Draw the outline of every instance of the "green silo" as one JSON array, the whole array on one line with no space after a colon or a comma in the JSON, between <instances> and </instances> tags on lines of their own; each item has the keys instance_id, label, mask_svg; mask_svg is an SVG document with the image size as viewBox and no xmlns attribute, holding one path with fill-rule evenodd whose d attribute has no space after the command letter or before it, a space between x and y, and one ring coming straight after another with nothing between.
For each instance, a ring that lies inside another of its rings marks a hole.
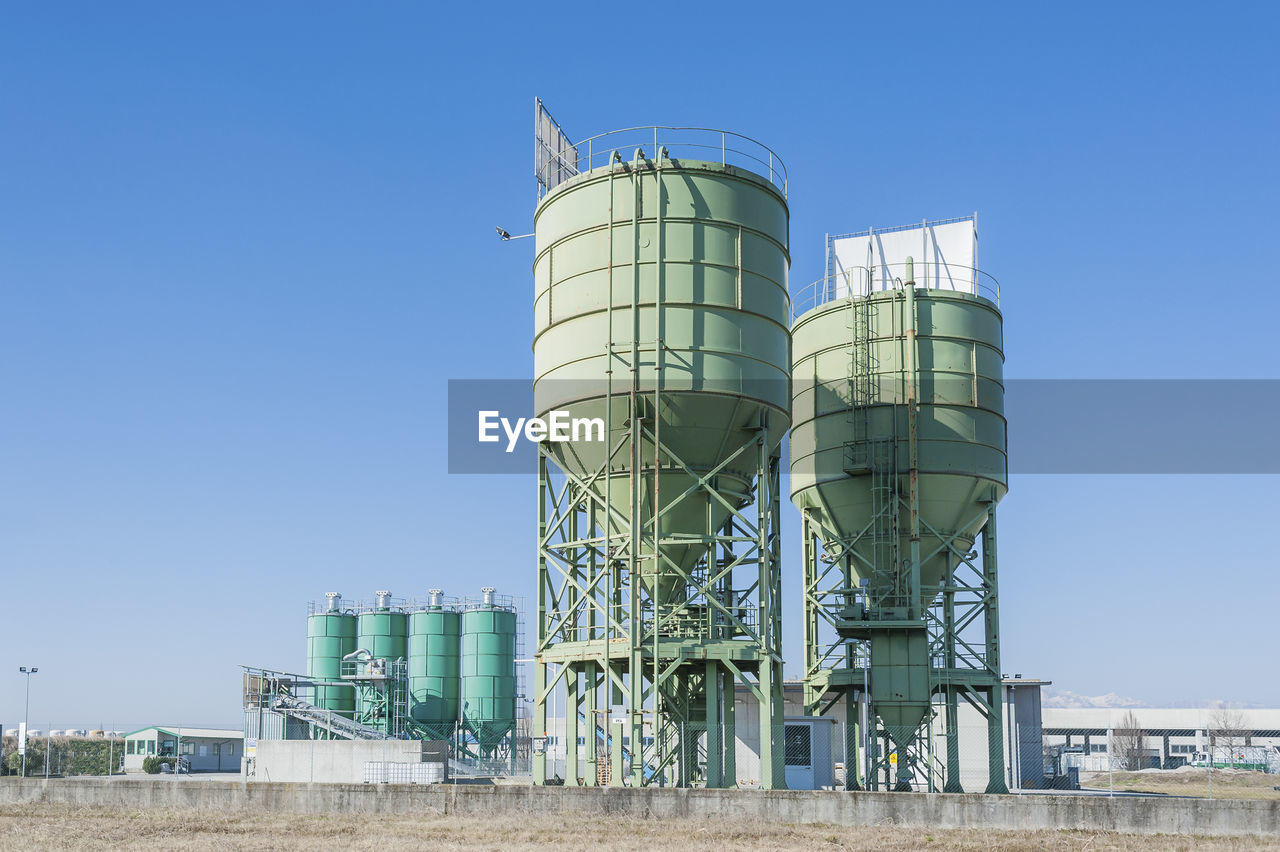
<instances>
[{"instance_id":1,"label":"green silo","mask_svg":"<svg viewBox=\"0 0 1280 852\"><path fill-rule=\"evenodd\" d=\"M770 149L738 134L690 128L648 127L603 134L574 144L554 135L535 218L534 317L535 411L597 427L540 443L539 589L550 589L541 610L534 679L534 730L545 731L551 685L565 698L564 730L545 732L565 743L585 740L584 760L612 760L606 768L586 767L570 748L564 782L733 786L733 694L738 685L762 695L760 785L783 787L778 473L780 442L790 426L789 227L785 169ZM596 754L597 742L647 742L655 743L649 754L619 748L610 756ZM545 755L534 754L535 784L550 780Z\"/></svg>"},{"instance_id":2,"label":"green silo","mask_svg":"<svg viewBox=\"0 0 1280 852\"><path fill-rule=\"evenodd\" d=\"M451 739L459 718L461 631L461 614L454 609L444 606L441 601L441 589L431 589L428 606L409 615L408 664L409 711L413 720L426 727L430 736L435 739Z\"/></svg>"},{"instance_id":3,"label":"green silo","mask_svg":"<svg viewBox=\"0 0 1280 852\"><path fill-rule=\"evenodd\" d=\"M406 659L408 654L407 628L408 614L401 609L393 605L389 591L377 591L373 608L358 613L357 648L369 651L374 659L382 659L390 663ZM366 717L376 709L371 696L364 691L357 700L357 715Z\"/></svg>"},{"instance_id":4,"label":"green silo","mask_svg":"<svg viewBox=\"0 0 1280 852\"><path fill-rule=\"evenodd\" d=\"M806 703L811 712L841 691L852 714L853 694L869 683L871 712L894 749L880 751L887 785L904 790L928 771L916 756L924 748L935 699L946 702L947 790L959 790L955 712L956 697L967 693L989 708L992 791L1000 791L999 716L998 621L995 574L995 507L1007 490L1006 424L1003 407L1002 317L996 302L974 292L916 288L914 263L908 258L896 288L827 299L798 317L793 327L793 428L791 436L792 499L802 515L805 549ZM869 671L853 668L855 642L869 658ZM961 585L956 572L968 567L977 581ZM833 643L820 639L827 624L839 635ZM974 624L978 633L958 642L959 633ZM972 548L984 532L981 562ZM969 607L970 616L957 615L957 607Z\"/></svg>"},{"instance_id":5,"label":"green silo","mask_svg":"<svg viewBox=\"0 0 1280 852\"><path fill-rule=\"evenodd\" d=\"M308 615L307 676L312 679L336 682L340 680L342 658L356 649L356 615L348 610L342 610L340 594L331 592L326 595L326 609ZM355 692L350 686L316 686L313 702L316 706L350 717L355 710Z\"/></svg>"},{"instance_id":6,"label":"green silo","mask_svg":"<svg viewBox=\"0 0 1280 852\"><path fill-rule=\"evenodd\" d=\"M478 752L483 757L491 756L503 738L515 727L515 686L516 612L494 602L494 588L485 587L483 603L470 606L461 614L461 703L464 723L475 740Z\"/></svg>"}]
</instances>

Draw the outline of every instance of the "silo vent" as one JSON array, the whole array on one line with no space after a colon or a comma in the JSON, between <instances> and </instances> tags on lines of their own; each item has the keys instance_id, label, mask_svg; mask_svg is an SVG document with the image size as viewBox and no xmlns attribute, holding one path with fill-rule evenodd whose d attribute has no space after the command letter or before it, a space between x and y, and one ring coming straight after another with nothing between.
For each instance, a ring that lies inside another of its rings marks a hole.
<instances>
[{"instance_id":1,"label":"silo vent","mask_svg":"<svg viewBox=\"0 0 1280 852\"><path fill-rule=\"evenodd\" d=\"M482 589L484 606L492 606L494 603L494 597L495 587L484 587Z\"/></svg>"},{"instance_id":2,"label":"silo vent","mask_svg":"<svg viewBox=\"0 0 1280 852\"><path fill-rule=\"evenodd\" d=\"M326 592L327 604L327 611L332 612L337 612L340 608L341 598L341 594L336 592Z\"/></svg>"},{"instance_id":3,"label":"silo vent","mask_svg":"<svg viewBox=\"0 0 1280 852\"><path fill-rule=\"evenodd\" d=\"M391 592L385 590L375 591L376 605L377 609L389 609Z\"/></svg>"}]
</instances>

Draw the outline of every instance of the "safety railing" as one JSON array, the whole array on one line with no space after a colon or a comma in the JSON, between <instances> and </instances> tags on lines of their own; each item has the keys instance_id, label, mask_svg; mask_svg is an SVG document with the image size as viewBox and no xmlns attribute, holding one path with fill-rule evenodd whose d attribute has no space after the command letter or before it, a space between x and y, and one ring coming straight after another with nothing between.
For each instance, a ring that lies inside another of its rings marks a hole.
<instances>
[{"instance_id":1,"label":"safety railing","mask_svg":"<svg viewBox=\"0 0 1280 852\"><path fill-rule=\"evenodd\" d=\"M814 282L793 293L793 318L797 318L814 309L830 302L873 293L903 288L909 265L904 262L865 267L849 267L839 273ZM980 296L1000 306L1001 295L1000 284L994 277L976 268L940 262L917 262L912 263L910 272L918 288L948 290Z\"/></svg>"},{"instance_id":2,"label":"safety railing","mask_svg":"<svg viewBox=\"0 0 1280 852\"><path fill-rule=\"evenodd\" d=\"M649 158L657 157L663 148L669 157L676 159L682 157L744 168L767 178L786 197L788 189L787 170L781 158L767 146L745 135L709 128L665 126L643 126L615 130L589 137L557 152L547 151L537 173L539 198L569 178L609 164L616 154L623 161L632 160L638 148Z\"/></svg>"}]
</instances>

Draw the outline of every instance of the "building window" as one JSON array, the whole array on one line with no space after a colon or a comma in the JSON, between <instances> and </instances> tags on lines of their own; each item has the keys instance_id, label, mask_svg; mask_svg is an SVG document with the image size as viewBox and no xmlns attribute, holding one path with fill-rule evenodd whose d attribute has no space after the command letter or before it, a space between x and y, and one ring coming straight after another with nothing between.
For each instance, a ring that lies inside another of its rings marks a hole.
<instances>
[{"instance_id":1,"label":"building window","mask_svg":"<svg viewBox=\"0 0 1280 852\"><path fill-rule=\"evenodd\" d=\"M1090 753L1097 754L1102 753L1106 753L1107 747L1105 743L1090 743Z\"/></svg>"},{"instance_id":2,"label":"building window","mask_svg":"<svg viewBox=\"0 0 1280 852\"><path fill-rule=\"evenodd\" d=\"M126 754L131 755L136 753L135 745L136 746L135 741L129 740L126 744Z\"/></svg>"},{"instance_id":3,"label":"building window","mask_svg":"<svg viewBox=\"0 0 1280 852\"><path fill-rule=\"evenodd\" d=\"M147 754L151 755L155 755L156 751L156 746L157 744L155 740L147 740L146 743L147 750Z\"/></svg>"},{"instance_id":4,"label":"building window","mask_svg":"<svg viewBox=\"0 0 1280 852\"><path fill-rule=\"evenodd\" d=\"M188 741L181 744L181 754L186 755L193 755L195 744L192 742Z\"/></svg>"}]
</instances>

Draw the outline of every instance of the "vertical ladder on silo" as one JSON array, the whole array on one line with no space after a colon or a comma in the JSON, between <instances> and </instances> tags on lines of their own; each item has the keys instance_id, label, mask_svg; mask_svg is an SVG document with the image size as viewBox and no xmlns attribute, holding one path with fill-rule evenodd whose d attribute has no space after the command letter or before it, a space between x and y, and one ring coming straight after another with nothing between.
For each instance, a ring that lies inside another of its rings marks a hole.
<instances>
[{"instance_id":1,"label":"vertical ladder on silo","mask_svg":"<svg viewBox=\"0 0 1280 852\"><path fill-rule=\"evenodd\" d=\"M890 422L887 437L875 438L872 427L872 407L881 403L880 366L875 350L879 304L873 300L870 282L873 272L866 269L867 280L865 294L848 281L850 303L848 324L849 336L848 381L849 403L847 413L848 433L851 439L846 446L845 468L849 475L870 475L871 521L868 531L868 555L875 573L891 571L897 566L898 496L896 446L893 436L897 425Z\"/></svg>"},{"instance_id":2,"label":"vertical ladder on silo","mask_svg":"<svg viewBox=\"0 0 1280 852\"><path fill-rule=\"evenodd\" d=\"M870 438L869 406L874 402L875 390L874 386L877 365L873 349L874 331L874 306L869 292L864 296L854 287L851 279L852 273L847 273L850 303L849 329L848 388L849 400L847 420L855 454L861 453L859 447ZM854 461L865 464L865 458L859 459L855 457Z\"/></svg>"}]
</instances>

